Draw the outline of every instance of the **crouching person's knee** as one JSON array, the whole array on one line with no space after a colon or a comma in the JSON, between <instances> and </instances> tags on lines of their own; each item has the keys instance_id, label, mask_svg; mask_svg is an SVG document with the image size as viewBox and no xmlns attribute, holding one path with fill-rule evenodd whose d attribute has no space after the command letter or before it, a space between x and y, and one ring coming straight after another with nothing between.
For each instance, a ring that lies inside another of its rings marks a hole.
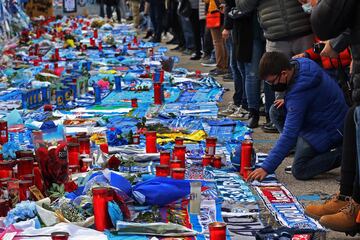
<instances>
[{"instance_id":1,"label":"crouching person's knee","mask_svg":"<svg viewBox=\"0 0 360 240\"><path fill-rule=\"evenodd\" d=\"M300 167L292 166L292 175L298 180L307 180L311 179L311 176L309 176L308 171L304 168Z\"/></svg>"}]
</instances>

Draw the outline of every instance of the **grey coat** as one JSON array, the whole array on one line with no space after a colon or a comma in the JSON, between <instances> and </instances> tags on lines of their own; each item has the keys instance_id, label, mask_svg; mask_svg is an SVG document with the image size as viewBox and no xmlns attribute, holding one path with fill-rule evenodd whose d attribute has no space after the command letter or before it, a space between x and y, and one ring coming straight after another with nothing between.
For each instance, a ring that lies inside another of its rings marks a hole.
<instances>
[{"instance_id":1,"label":"grey coat","mask_svg":"<svg viewBox=\"0 0 360 240\"><path fill-rule=\"evenodd\" d=\"M312 32L308 14L303 11L300 3L296 0L236 0L236 7L243 12L250 12L253 10L257 9L260 24L263 29L265 38L271 41L287 40L307 35Z\"/></svg>"}]
</instances>

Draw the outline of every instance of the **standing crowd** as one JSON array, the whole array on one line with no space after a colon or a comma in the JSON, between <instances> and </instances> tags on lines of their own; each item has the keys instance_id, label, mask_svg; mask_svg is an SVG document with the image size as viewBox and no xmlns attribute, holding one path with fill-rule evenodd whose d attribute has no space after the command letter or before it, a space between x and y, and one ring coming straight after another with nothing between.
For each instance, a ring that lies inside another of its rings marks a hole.
<instances>
[{"instance_id":1,"label":"standing crowd","mask_svg":"<svg viewBox=\"0 0 360 240\"><path fill-rule=\"evenodd\" d=\"M289 153L295 150L294 161L290 171L297 180L307 180L335 168L341 167L341 176L339 193L323 204L306 206L306 213L331 230L354 233L359 231L360 213L360 166L358 157L360 153L360 56L360 3L356 0L129 0L128 16L132 16L135 27L147 31L146 38L153 42L161 42L164 34L171 33L174 38L166 43L178 45L173 49L189 56L189 61L201 61L202 65L215 68L209 71L210 75L234 82L233 102L220 112L221 116L247 121L248 128L259 128L259 116L264 113L267 122L261 128L266 132L280 132L280 138L261 167L251 173L248 180L262 180L269 174L273 173ZM121 7L125 0L101 0L101 17L105 3L107 16L111 17L111 6L115 8L119 20L121 20Z\"/></svg>"}]
</instances>

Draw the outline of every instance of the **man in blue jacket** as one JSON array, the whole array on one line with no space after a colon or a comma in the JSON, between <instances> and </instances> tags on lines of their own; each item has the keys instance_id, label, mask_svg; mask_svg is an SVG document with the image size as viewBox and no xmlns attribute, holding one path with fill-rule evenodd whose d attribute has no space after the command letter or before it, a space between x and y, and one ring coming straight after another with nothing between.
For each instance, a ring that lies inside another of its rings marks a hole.
<instances>
[{"instance_id":1,"label":"man in blue jacket","mask_svg":"<svg viewBox=\"0 0 360 240\"><path fill-rule=\"evenodd\" d=\"M305 180L338 167L341 165L341 159L342 137L344 120L348 107L346 103L342 92L335 80L330 77L321 67L311 60L303 58L295 59L289 61L287 56L279 52L266 52L260 61L259 72L261 79L265 79L266 83L270 85L274 91L283 92L285 96L284 101L285 122L279 139L260 168L255 170L249 175L248 180L263 180L267 174L273 173L294 146L296 146L296 150L292 170L294 177L300 180Z\"/></svg>"}]
</instances>

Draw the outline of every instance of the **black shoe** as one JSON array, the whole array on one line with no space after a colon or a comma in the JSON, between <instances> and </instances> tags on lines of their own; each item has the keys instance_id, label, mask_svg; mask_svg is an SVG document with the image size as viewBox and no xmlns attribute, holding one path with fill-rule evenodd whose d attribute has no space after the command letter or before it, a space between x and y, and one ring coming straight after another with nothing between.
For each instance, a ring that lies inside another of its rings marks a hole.
<instances>
[{"instance_id":1,"label":"black shoe","mask_svg":"<svg viewBox=\"0 0 360 240\"><path fill-rule=\"evenodd\" d=\"M259 125L259 111L254 109L251 109L250 107L249 112L250 112L249 116L249 120L247 124L247 127L251 128L254 129L252 128L257 128Z\"/></svg>"},{"instance_id":2,"label":"black shoe","mask_svg":"<svg viewBox=\"0 0 360 240\"><path fill-rule=\"evenodd\" d=\"M191 60L200 60L201 58L201 54L196 54L196 53L192 55L190 59Z\"/></svg>"},{"instance_id":3,"label":"black shoe","mask_svg":"<svg viewBox=\"0 0 360 240\"><path fill-rule=\"evenodd\" d=\"M233 74L225 74L227 75L223 76L223 81L226 82L233 82L234 81L232 75Z\"/></svg>"},{"instance_id":4,"label":"black shoe","mask_svg":"<svg viewBox=\"0 0 360 240\"><path fill-rule=\"evenodd\" d=\"M279 133L277 129L273 123L271 122L268 123L264 125L263 124L262 130L266 133Z\"/></svg>"},{"instance_id":5,"label":"black shoe","mask_svg":"<svg viewBox=\"0 0 360 240\"><path fill-rule=\"evenodd\" d=\"M142 39L147 39L151 37L153 35L153 31L149 30L148 30L145 37Z\"/></svg>"},{"instance_id":6,"label":"black shoe","mask_svg":"<svg viewBox=\"0 0 360 240\"><path fill-rule=\"evenodd\" d=\"M177 39L173 38L173 39L165 43L168 44L178 44L179 42Z\"/></svg>"},{"instance_id":7,"label":"black shoe","mask_svg":"<svg viewBox=\"0 0 360 240\"><path fill-rule=\"evenodd\" d=\"M125 19L128 21L132 21L133 19L132 15L131 17L130 15L129 17Z\"/></svg>"},{"instance_id":8,"label":"black shoe","mask_svg":"<svg viewBox=\"0 0 360 240\"><path fill-rule=\"evenodd\" d=\"M192 55L193 51L190 49L185 49L185 50L181 52L185 55Z\"/></svg>"},{"instance_id":9,"label":"black shoe","mask_svg":"<svg viewBox=\"0 0 360 240\"><path fill-rule=\"evenodd\" d=\"M209 75L213 76L217 76L224 75L228 73L229 72L225 70L215 69L214 71L210 71L209 74Z\"/></svg>"}]
</instances>

